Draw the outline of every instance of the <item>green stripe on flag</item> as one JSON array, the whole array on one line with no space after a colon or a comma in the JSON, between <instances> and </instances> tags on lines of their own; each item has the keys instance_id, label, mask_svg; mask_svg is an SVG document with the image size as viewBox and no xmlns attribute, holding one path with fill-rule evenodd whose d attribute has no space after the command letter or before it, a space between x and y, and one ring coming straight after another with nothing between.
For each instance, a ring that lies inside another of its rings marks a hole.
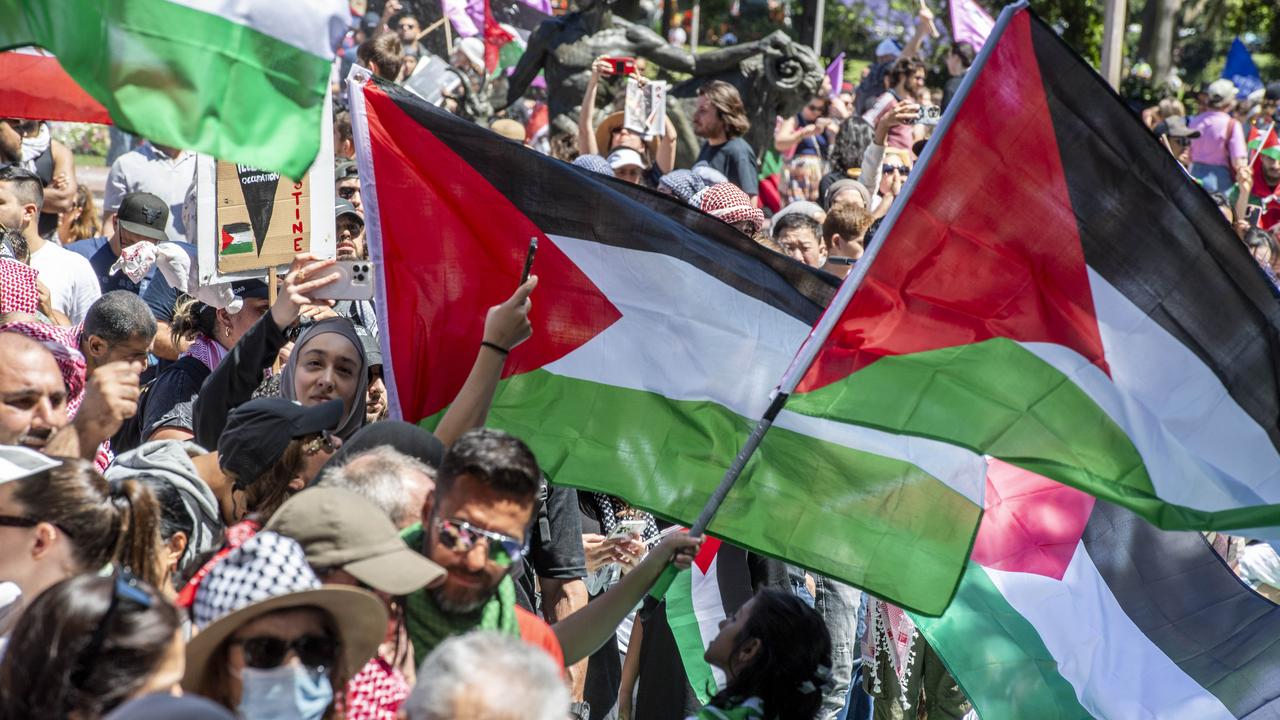
<instances>
[{"instance_id":1,"label":"green stripe on flag","mask_svg":"<svg viewBox=\"0 0 1280 720\"><path fill-rule=\"evenodd\" d=\"M692 593L692 569L686 569L677 574L665 597L667 620L676 643L690 685L701 704L706 704L715 693L716 683L710 666L704 659L705 650L700 627L694 608Z\"/></svg>"},{"instance_id":2,"label":"green stripe on flag","mask_svg":"<svg viewBox=\"0 0 1280 720\"><path fill-rule=\"evenodd\" d=\"M1007 718L1035 718L1039 720L1060 720L1093 717L1078 701L1074 689L1057 670L1057 663L1032 625L1008 603L981 567L972 562L965 573L955 598L941 618L911 616L918 628L945 663L983 720L999 720Z\"/></svg>"},{"instance_id":3,"label":"green stripe on flag","mask_svg":"<svg viewBox=\"0 0 1280 720\"><path fill-rule=\"evenodd\" d=\"M909 462L858 451L774 426L708 529L711 533L755 552L783 559L891 598L923 598L916 610L933 614L941 613L958 583L981 515L978 506ZM560 484L617 495L640 507L686 525L697 516L755 423L707 401L675 401L657 394L564 377L540 369L501 382L486 424L515 434L531 446L546 474ZM439 416L423 422L434 428Z\"/></svg>"},{"instance_id":4,"label":"green stripe on flag","mask_svg":"<svg viewBox=\"0 0 1280 720\"><path fill-rule=\"evenodd\" d=\"M164 0L132 0L125 2L94 0L45 0L33 3L0 0L0 48L36 44L56 54L63 67L86 91L105 106L118 126L159 142L282 173L292 178L301 178L319 151L323 104L332 62L247 26Z\"/></svg>"},{"instance_id":5,"label":"green stripe on flag","mask_svg":"<svg viewBox=\"0 0 1280 720\"><path fill-rule=\"evenodd\" d=\"M797 413L939 440L989 455L1127 507L1159 527L1170 530L1255 528L1275 525L1280 507L1264 505L1210 512L1167 503L1157 496L1144 462L1128 436L1095 401L1065 375L1016 342L999 338L978 343L912 354L884 357L841 381L791 398L786 408Z\"/></svg>"}]
</instances>

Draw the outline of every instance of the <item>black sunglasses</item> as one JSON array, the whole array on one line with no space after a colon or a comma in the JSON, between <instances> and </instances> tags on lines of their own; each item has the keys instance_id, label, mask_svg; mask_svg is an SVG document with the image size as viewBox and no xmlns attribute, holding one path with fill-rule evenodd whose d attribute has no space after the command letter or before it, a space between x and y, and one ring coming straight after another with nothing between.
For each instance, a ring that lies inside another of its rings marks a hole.
<instances>
[{"instance_id":1,"label":"black sunglasses","mask_svg":"<svg viewBox=\"0 0 1280 720\"><path fill-rule=\"evenodd\" d=\"M81 687L92 669L96 665L113 618L118 613L122 600L132 603L144 611L151 608L153 603L152 597L139 586L139 581L129 570L125 569L114 575L111 597L106 611L94 631L89 642L78 656L76 662L76 668L72 676L71 681L73 687Z\"/></svg>"},{"instance_id":2,"label":"black sunglasses","mask_svg":"<svg viewBox=\"0 0 1280 720\"><path fill-rule=\"evenodd\" d=\"M258 669L268 669L278 667L283 664L291 650L306 667L316 670L323 670L332 666L337 656L339 644L333 637L318 635L304 635L292 640L269 636L259 636L235 640L232 643L241 645L246 665Z\"/></svg>"},{"instance_id":3,"label":"black sunglasses","mask_svg":"<svg viewBox=\"0 0 1280 720\"><path fill-rule=\"evenodd\" d=\"M337 190L338 196L343 199L350 200L356 193L359 189L352 187L344 187Z\"/></svg>"},{"instance_id":4,"label":"black sunglasses","mask_svg":"<svg viewBox=\"0 0 1280 720\"><path fill-rule=\"evenodd\" d=\"M0 515L0 527L15 527L26 528L35 527L40 521L34 517L26 516Z\"/></svg>"}]
</instances>

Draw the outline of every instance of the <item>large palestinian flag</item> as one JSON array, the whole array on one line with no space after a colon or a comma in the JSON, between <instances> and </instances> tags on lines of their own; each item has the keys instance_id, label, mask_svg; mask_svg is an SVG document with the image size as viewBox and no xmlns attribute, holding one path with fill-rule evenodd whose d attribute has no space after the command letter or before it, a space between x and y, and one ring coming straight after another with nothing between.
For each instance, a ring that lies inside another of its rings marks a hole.
<instances>
[{"instance_id":1,"label":"large palestinian flag","mask_svg":"<svg viewBox=\"0 0 1280 720\"><path fill-rule=\"evenodd\" d=\"M986 509L969 568L953 603L940 618L914 617L918 628L941 656L983 720L1085 718L1183 718L1195 720L1280 718L1280 608L1243 585L1199 532L1162 532L1127 510L1000 461L991 462Z\"/></svg>"},{"instance_id":2,"label":"large palestinian flag","mask_svg":"<svg viewBox=\"0 0 1280 720\"><path fill-rule=\"evenodd\" d=\"M852 298L787 407L793 412L936 441L965 452L996 457L1131 509L1163 529L1225 530L1280 539L1280 306L1270 284L1210 199L1094 72L1024 6L1006 10L881 232L839 296Z\"/></svg>"},{"instance_id":3,"label":"large palestinian flag","mask_svg":"<svg viewBox=\"0 0 1280 720\"><path fill-rule=\"evenodd\" d=\"M353 81L353 115L371 251L380 271L378 306L392 407L405 420L433 423L462 386L479 348L486 309L505 300L517 286L529 237L541 240L533 269L540 282L532 298L533 337L512 351L487 424L509 430L531 445L545 471L557 482L616 495L680 524L691 525L769 401L771 392L834 292L834 279L755 244L731 227L674 199L553 160L437 109L397 87ZM940 613L954 592L977 526L986 463L950 445L783 412L709 530L739 546L801 565L928 613Z\"/></svg>"}]
</instances>

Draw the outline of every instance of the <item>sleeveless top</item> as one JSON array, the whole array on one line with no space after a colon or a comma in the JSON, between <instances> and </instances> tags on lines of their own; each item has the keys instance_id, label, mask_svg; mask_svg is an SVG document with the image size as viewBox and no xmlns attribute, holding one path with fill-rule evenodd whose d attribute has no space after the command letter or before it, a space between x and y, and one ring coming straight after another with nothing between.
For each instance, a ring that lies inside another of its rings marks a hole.
<instances>
[{"instance_id":1,"label":"sleeveless top","mask_svg":"<svg viewBox=\"0 0 1280 720\"><path fill-rule=\"evenodd\" d=\"M53 181L54 161L52 154L53 143L51 142L43 153L35 158L35 173L41 181L44 188L48 188ZM59 218L58 213L40 212L37 228L39 235L46 238L57 229Z\"/></svg>"},{"instance_id":2,"label":"sleeveless top","mask_svg":"<svg viewBox=\"0 0 1280 720\"><path fill-rule=\"evenodd\" d=\"M828 139L825 132L801 140L797 145L795 153L796 156L811 155L821 157L825 157L827 151ZM801 128L814 123L805 120L802 111L796 114L796 120L797 128Z\"/></svg>"}]
</instances>

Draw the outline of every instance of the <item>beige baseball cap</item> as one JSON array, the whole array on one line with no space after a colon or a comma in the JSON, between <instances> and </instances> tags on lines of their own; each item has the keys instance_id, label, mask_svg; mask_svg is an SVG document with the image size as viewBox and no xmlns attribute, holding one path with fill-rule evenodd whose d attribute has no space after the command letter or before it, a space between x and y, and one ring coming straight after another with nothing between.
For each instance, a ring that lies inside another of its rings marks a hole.
<instances>
[{"instance_id":1,"label":"beige baseball cap","mask_svg":"<svg viewBox=\"0 0 1280 720\"><path fill-rule=\"evenodd\" d=\"M309 564L318 570L340 568L371 588L395 596L403 596L443 581L448 571L405 544L391 520L368 500L348 490L328 487L313 487L298 493L285 502L271 518L265 529L293 538L303 547Z\"/></svg>"}]
</instances>

